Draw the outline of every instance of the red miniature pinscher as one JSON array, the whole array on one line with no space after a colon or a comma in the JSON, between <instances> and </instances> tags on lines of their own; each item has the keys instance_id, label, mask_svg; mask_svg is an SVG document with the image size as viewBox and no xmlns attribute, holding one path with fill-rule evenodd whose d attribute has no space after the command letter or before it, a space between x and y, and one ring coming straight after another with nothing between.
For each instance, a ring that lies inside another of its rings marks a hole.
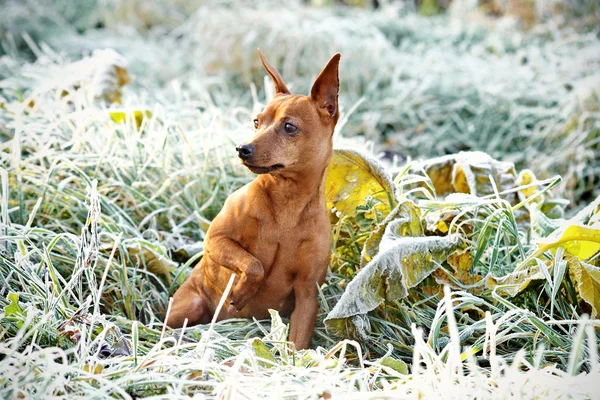
<instances>
[{"instance_id":1,"label":"red miniature pinscher","mask_svg":"<svg viewBox=\"0 0 600 400\"><path fill-rule=\"evenodd\" d=\"M189 325L209 323L233 272L236 276L229 297L229 307L221 310L217 319L256 317L260 319L269 317L269 309L278 310L282 316L290 316L290 341L294 342L297 349L309 348L318 310L318 287L325 280L330 256L330 223L324 192L325 178L332 154L332 137L339 115L338 101L339 83L338 69L340 53L334 55L314 82L309 96L291 94L279 73L258 50L263 66L273 80L276 92L274 98L254 120L254 137L249 143L240 145L236 149L243 165L258 176L251 182L230 195L219 213L212 222L206 235L204 256L186 281L175 293L167 324L173 328L181 327L187 317Z\"/></svg>"}]
</instances>

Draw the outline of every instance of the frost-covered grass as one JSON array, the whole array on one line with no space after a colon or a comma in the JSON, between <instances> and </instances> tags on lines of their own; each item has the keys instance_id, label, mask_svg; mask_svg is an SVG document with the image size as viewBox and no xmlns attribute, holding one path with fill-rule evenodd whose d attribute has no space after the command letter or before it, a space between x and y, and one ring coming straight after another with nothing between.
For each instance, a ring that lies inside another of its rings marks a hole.
<instances>
[{"instance_id":1,"label":"frost-covered grass","mask_svg":"<svg viewBox=\"0 0 600 400\"><path fill-rule=\"evenodd\" d=\"M564 177L552 188L554 196L568 198L573 209L582 208L600 194L600 111L597 94L600 47L597 31L577 31L556 17L526 33L499 23L492 29L476 23L466 15L425 18L404 10L306 8L296 3L260 2L251 8L234 2L90 1L71 8L70 2L10 1L0 17L3 56L0 60L0 305L4 310L0 324L0 391L5 398L86 398L155 396L169 399L193 395L221 398L325 398L346 396L350 398L473 398L593 398L599 392L598 339L599 321L586 319L568 275L538 282L517 298L459 290L444 295L414 291L407 299L387 303L368 315L370 336L346 340L325 329L323 319L339 300L360 258L360 237L345 241L334 261L339 268L327 278L320 295L321 309L311 351L295 352L285 346L285 326L275 315L272 321L235 320L173 332L162 325L169 298L201 255L203 234L229 193L253 178L236 161L233 147L251 133L251 116L267 102L256 46L277 65L293 91L304 93L330 55L340 50L343 116L335 141L388 153L391 171L401 171L406 158L428 158L461 150L480 150L533 171L539 178ZM482 251L479 269L511 271L532 250L530 229L512 224L516 212L499 199L486 199L467 219L483 233L468 238ZM73 64L97 49L114 48L126 61L131 83L122 88L121 104L110 104L101 98L116 93L118 57L91 58L87 65ZM424 202L430 209L449 207L449 201ZM542 258L561 271L559 259Z\"/></svg>"}]
</instances>

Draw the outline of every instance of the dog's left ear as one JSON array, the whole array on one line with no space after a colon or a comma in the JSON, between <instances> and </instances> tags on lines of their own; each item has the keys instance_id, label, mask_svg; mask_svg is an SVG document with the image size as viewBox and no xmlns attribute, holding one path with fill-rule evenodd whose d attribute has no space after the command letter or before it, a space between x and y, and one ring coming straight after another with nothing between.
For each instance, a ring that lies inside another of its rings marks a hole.
<instances>
[{"instance_id":1,"label":"dog's left ear","mask_svg":"<svg viewBox=\"0 0 600 400\"><path fill-rule=\"evenodd\" d=\"M332 118L337 115L338 111L339 76L339 66L340 54L336 53L328 62L315 81L312 87L310 96L317 104L323 110Z\"/></svg>"}]
</instances>

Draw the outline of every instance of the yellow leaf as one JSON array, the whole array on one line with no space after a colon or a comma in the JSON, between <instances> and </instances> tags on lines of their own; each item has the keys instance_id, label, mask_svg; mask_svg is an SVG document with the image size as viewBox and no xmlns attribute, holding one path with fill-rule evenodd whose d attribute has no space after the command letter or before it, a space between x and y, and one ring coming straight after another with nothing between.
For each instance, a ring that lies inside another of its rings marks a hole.
<instances>
[{"instance_id":1,"label":"yellow leaf","mask_svg":"<svg viewBox=\"0 0 600 400\"><path fill-rule=\"evenodd\" d=\"M582 260L587 260L596 254L600 249L600 223L593 226L587 226L575 224L558 230L546 238L538 240L539 246L534 256L541 254L546 251L559 246L564 247L566 251Z\"/></svg>"},{"instance_id":2,"label":"yellow leaf","mask_svg":"<svg viewBox=\"0 0 600 400\"><path fill-rule=\"evenodd\" d=\"M583 262L570 262L569 265L570 271L575 279L580 297L592 307L592 313L591 318L597 318L600 311L600 268L594 266Z\"/></svg>"},{"instance_id":3,"label":"yellow leaf","mask_svg":"<svg viewBox=\"0 0 600 400\"><path fill-rule=\"evenodd\" d=\"M358 207L365 204L369 198L378 202L377 209L383 216L387 215L395 204L392 182L389 175L377 161L359 153L353 150L342 150L338 149L334 151L326 179L325 191L328 207L333 208L345 215L356 216Z\"/></svg>"},{"instance_id":4,"label":"yellow leaf","mask_svg":"<svg viewBox=\"0 0 600 400\"><path fill-rule=\"evenodd\" d=\"M251 342L251 344L257 357L259 357L258 364L264 367L268 367L272 366L275 361L274 357L265 343L258 338L254 338Z\"/></svg>"},{"instance_id":5,"label":"yellow leaf","mask_svg":"<svg viewBox=\"0 0 600 400\"><path fill-rule=\"evenodd\" d=\"M534 173L528 169L520 171L516 182L517 186L526 186L537 182L537 179ZM519 196L521 201L522 201L534 195L538 191L536 186L530 186L532 187L524 188L519 190ZM540 196L535 199L535 203L543 203L543 196Z\"/></svg>"},{"instance_id":6,"label":"yellow leaf","mask_svg":"<svg viewBox=\"0 0 600 400\"><path fill-rule=\"evenodd\" d=\"M453 268L459 278L469 278L470 276L469 272L472 266L472 258L469 251L458 252L458 251L451 254L448 258L448 262Z\"/></svg>"},{"instance_id":7,"label":"yellow leaf","mask_svg":"<svg viewBox=\"0 0 600 400\"><path fill-rule=\"evenodd\" d=\"M145 109L143 110L138 109L134 110L114 109L109 110L109 115L112 120L118 124L122 124L126 122L128 113L135 122L136 127L139 129L141 126L145 118L150 118L152 115L150 111Z\"/></svg>"},{"instance_id":8,"label":"yellow leaf","mask_svg":"<svg viewBox=\"0 0 600 400\"><path fill-rule=\"evenodd\" d=\"M600 195L597 199L580 211L573 217L566 221L561 221L562 227L558 228L548 236L537 241L539 246L536 251L519 264L515 271L519 271L527 266L529 262L546 251L561 246L570 254L577 257L581 260L587 260L600 251L600 221L595 220L595 214L600 207Z\"/></svg>"},{"instance_id":9,"label":"yellow leaf","mask_svg":"<svg viewBox=\"0 0 600 400\"><path fill-rule=\"evenodd\" d=\"M447 262L452 268L454 273L445 269L441 269L434 272L434 276L439 284L445 284L458 289L464 289L469 286L472 293L479 294L483 291L483 285L474 286L483 279L481 276L471 272L473 260L471 254L467 249L463 251L456 251L448 256Z\"/></svg>"},{"instance_id":10,"label":"yellow leaf","mask_svg":"<svg viewBox=\"0 0 600 400\"><path fill-rule=\"evenodd\" d=\"M434 187L437 195L441 196L458 192L482 196L494 194L494 185L500 191L510 189L515 187L516 172L513 163L496 160L484 152L475 151L473 152L461 152L428 160L414 167L413 169L425 171ZM507 199L512 202L516 202L515 195L506 195ZM490 176L493 180L493 185L490 181Z\"/></svg>"},{"instance_id":11,"label":"yellow leaf","mask_svg":"<svg viewBox=\"0 0 600 400\"><path fill-rule=\"evenodd\" d=\"M86 372L94 374L98 374L102 373L103 369L103 366L100 364L86 364L83 366L83 370Z\"/></svg>"},{"instance_id":12,"label":"yellow leaf","mask_svg":"<svg viewBox=\"0 0 600 400\"><path fill-rule=\"evenodd\" d=\"M445 222L440 220L436 224L436 229L443 233L447 233L448 231L448 226Z\"/></svg>"},{"instance_id":13,"label":"yellow leaf","mask_svg":"<svg viewBox=\"0 0 600 400\"><path fill-rule=\"evenodd\" d=\"M454 169L453 176L453 183L455 191L459 193L471 193L471 189L469 183L467 179L467 174L465 170L460 164L456 164Z\"/></svg>"},{"instance_id":14,"label":"yellow leaf","mask_svg":"<svg viewBox=\"0 0 600 400\"><path fill-rule=\"evenodd\" d=\"M429 177L438 195L441 195L458 191L453 187L452 176L455 161L452 156L445 156L425 161L422 165L423 169Z\"/></svg>"}]
</instances>

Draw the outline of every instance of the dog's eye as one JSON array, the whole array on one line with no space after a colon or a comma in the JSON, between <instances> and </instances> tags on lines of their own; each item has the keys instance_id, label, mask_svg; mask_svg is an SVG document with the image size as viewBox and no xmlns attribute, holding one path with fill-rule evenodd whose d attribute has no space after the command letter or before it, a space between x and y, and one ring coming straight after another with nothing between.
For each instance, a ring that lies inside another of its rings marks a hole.
<instances>
[{"instance_id":1,"label":"dog's eye","mask_svg":"<svg viewBox=\"0 0 600 400\"><path fill-rule=\"evenodd\" d=\"M254 119L253 124L254 122L254 128L257 129L258 129L259 125L259 123L258 119Z\"/></svg>"},{"instance_id":2,"label":"dog's eye","mask_svg":"<svg viewBox=\"0 0 600 400\"><path fill-rule=\"evenodd\" d=\"M290 123L285 123L284 128L285 132L288 134L295 134L298 130L298 128L294 125Z\"/></svg>"}]
</instances>

